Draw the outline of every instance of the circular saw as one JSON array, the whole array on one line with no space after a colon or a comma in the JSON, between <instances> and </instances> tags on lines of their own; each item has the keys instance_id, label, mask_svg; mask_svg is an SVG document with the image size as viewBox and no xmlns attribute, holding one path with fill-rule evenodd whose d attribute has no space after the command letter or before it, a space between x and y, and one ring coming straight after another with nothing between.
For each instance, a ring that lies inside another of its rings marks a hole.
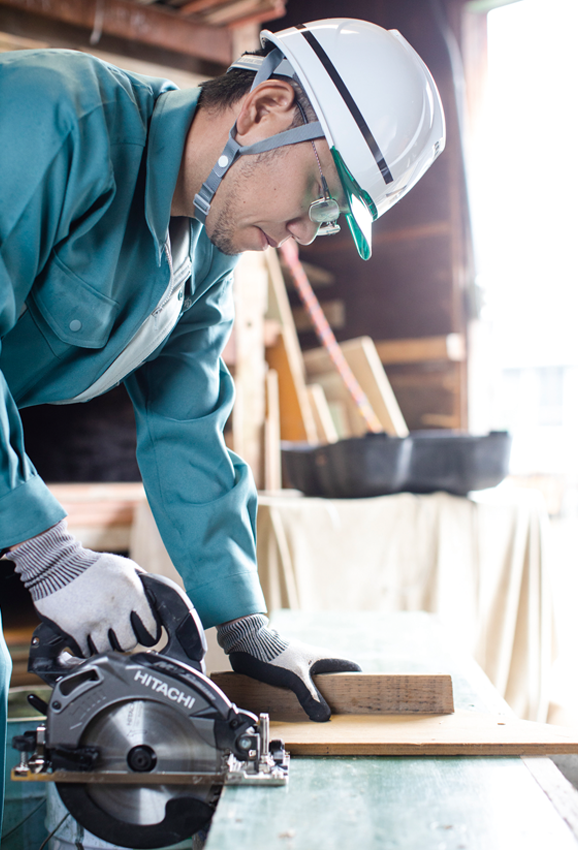
<instances>
[{"instance_id":1,"label":"circular saw","mask_svg":"<svg viewBox=\"0 0 580 850\"><path fill-rule=\"evenodd\" d=\"M268 715L257 716L236 707L205 674L204 656L207 648L200 620L187 595L174 583L159 576L142 575L143 584L168 638L163 650L131 653L108 652L81 661L67 651L70 639L49 622L43 622L33 633L28 667L54 689L47 704L31 694L30 703L47 715L45 724L12 740L21 755L20 763L13 771L13 780L55 781L64 806L81 825L104 841L132 848L157 848L180 842L209 824L224 784L281 785L288 780L288 756L281 741L270 741Z\"/></svg>"}]
</instances>

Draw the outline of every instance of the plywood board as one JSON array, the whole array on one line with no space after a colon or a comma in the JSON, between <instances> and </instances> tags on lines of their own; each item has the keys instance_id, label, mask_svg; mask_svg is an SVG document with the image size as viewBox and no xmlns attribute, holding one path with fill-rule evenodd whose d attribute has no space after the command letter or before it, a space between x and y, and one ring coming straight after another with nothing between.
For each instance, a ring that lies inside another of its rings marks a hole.
<instances>
[{"instance_id":1,"label":"plywood board","mask_svg":"<svg viewBox=\"0 0 580 850\"><path fill-rule=\"evenodd\" d=\"M266 414L264 426L264 487L266 491L276 491L282 488L282 476L280 442L280 420L279 397L278 374L274 369L269 369L266 376Z\"/></svg>"},{"instance_id":2,"label":"plywood board","mask_svg":"<svg viewBox=\"0 0 580 850\"><path fill-rule=\"evenodd\" d=\"M357 378L385 431L392 436L403 437L408 436L408 429L372 339L368 336L345 342L341 346L345 357L353 372Z\"/></svg>"},{"instance_id":3,"label":"plywood board","mask_svg":"<svg viewBox=\"0 0 580 850\"><path fill-rule=\"evenodd\" d=\"M459 710L453 714L438 716L428 715L368 716L334 715L328 723L273 721L270 726L271 738L281 738L291 755L317 756L324 755L346 756L411 755L415 756L466 755L550 755L577 752L577 737L570 729L525 721L506 716Z\"/></svg>"},{"instance_id":4,"label":"plywood board","mask_svg":"<svg viewBox=\"0 0 580 850\"><path fill-rule=\"evenodd\" d=\"M351 395L348 391L339 373L335 369L325 374L321 374L316 377L316 382L323 390L339 438L344 439L356 436L362 436L367 433L366 424L357 407ZM306 357L309 352L305 352Z\"/></svg>"},{"instance_id":5,"label":"plywood board","mask_svg":"<svg viewBox=\"0 0 580 850\"><path fill-rule=\"evenodd\" d=\"M461 334L454 333L444 336L427 337L412 339L384 340L376 342L376 348L382 363L387 364L423 362L437 360L449 360L459 362L465 360L466 356L465 338Z\"/></svg>"},{"instance_id":6,"label":"plywood board","mask_svg":"<svg viewBox=\"0 0 580 850\"><path fill-rule=\"evenodd\" d=\"M67 518L68 530L78 538L85 547L102 551L125 551L129 550L131 531L136 510L145 499L145 495L142 483L114 482L85 484L51 484L49 490L64 507L68 514Z\"/></svg>"},{"instance_id":7,"label":"plywood board","mask_svg":"<svg viewBox=\"0 0 580 850\"><path fill-rule=\"evenodd\" d=\"M334 714L364 715L369 714L444 714L453 712L454 708L451 676L444 674L398 674L331 673L313 676L314 682L326 700ZM267 712L271 719L304 720L305 714L296 697L292 691L267 685L249 677L230 672L212 674L212 679L238 707L257 713Z\"/></svg>"},{"instance_id":8,"label":"plywood board","mask_svg":"<svg viewBox=\"0 0 580 850\"><path fill-rule=\"evenodd\" d=\"M280 334L274 344L266 350L266 357L269 367L278 373L280 406L280 434L282 440L299 441L306 441L313 444L317 442L316 429L307 394L303 359L277 255L274 249L266 251L265 258L269 275L267 319L274 319L280 323Z\"/></svg>"},{"instance_id":9,"label":"plywood board","mask_svg":"<svg viewBox=\"0 0 580 850\"><path fill-rule=\"evenodd\" d=\"M265 416L265 397L264 384L257 378L266 372L264 348L263 317L266 309L269 278L265 260L261 254L248 252L243 254L235 270L233 288L236 318L233 329L235 360L233 373L236 390L236 399L231 418L233 441L233 450L245 460L251 468L258 489L264 488L263 475L263 436Z\"/></svg>"},{"instance_id":10,"label":"plywood board","mask_svg":"<svg viewBox=\"0 0 580 850\"><path fill-rule=\"evenodd\" d=\"M340 343L340 349L385 431L392 436L404 437L408 435L408 429L372 339L368 335ZM324 385L325 376L334 372L334 367L327 352L323 347L305 352L304 361L309 378Z\"/></svg>"},{"instance_id":11,"label":"plywood board","mask_svg":"<svg viewBox=\"0 0 580 850\"><path fill-rule=\"evenodd\" d=\"M320 384L311 384L307 386L308 396L316 427L318 439L321 444L326 444L338 441L338 436L324 391Z\"/></svg>"}]
</instances>

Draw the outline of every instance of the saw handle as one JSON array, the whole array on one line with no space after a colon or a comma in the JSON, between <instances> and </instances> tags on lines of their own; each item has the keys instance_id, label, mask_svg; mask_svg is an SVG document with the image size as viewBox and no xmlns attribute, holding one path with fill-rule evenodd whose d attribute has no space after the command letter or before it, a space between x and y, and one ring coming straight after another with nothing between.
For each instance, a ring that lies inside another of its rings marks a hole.
<instances>
[{"instance_id":1,"label":"saw handle","mask_svg":"<svg viewBox=\"0 0 580 850\"><path fill-rule=\"evenodd\" d=\"M70 654L70 649L78 650L76 643L51 620L43 618L43 622L34 630L29 651L28 672L36 674L50 686L54 686L60 677L72 671L73 665L78 663L78 658Z\"/></svg>"},{"instance_id":2,"label":"saw handle","mask_svg":"<svg viewBox=\"0 0 580 850\"><path fill-rule=\"evenodd\" d=\"M156 617L167 634L167 644L157 653L169 658L184 662L200 671L205 672L203 660L207 647L202 624L196 611L186 594L176 583L164 577L140 572L139 576ZM64 675L69 674L82 656L76 643L51 620L44 618L42 623L34 630L29 653L28 671L37 675L52 686ZM67 650L73 650L73 656Z\"/></svg>"},{"instance_id":3,"label":"saw handle","mask_svg":"<svg viewBox=\"0 0 580 850\"><path fill-rule=\"evenodd\" d=\"M167 633L168 641L159 654L178 660L183 661L204 673L203 658L208 649L202 625L196 610L185 592L174 582L164 577L145 573L140 575L144 588L159 621Z\"/></svg>"}]
</instances>

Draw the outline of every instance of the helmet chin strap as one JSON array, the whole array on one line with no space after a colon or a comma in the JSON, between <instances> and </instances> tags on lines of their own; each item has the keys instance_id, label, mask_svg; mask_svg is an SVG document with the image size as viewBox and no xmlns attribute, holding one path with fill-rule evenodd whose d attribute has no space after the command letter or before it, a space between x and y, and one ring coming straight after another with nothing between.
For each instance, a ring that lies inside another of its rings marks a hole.
<instances>
[{"instance_id":1,"label":"helmet chin strap","mask_svg":"<svg viewBox=\"0 0 580 850\"><path fill-rule=\"evenodd\" d=\"M249 146L242 146L236 141L237 129L236 122L231 129L228 141L208 177L194 198L194 217L204 225L212 200L224 176L236 160L242 156L263 153L280 147L324 137L324 133L320 122L316 121L287 130ZM280 50L276 48L265 57L248 56L246 60L242 59L232 65L231 68L237 67L253 70L259 67L251 91L264 80L268 79L275 73L280 73L286 76L293 76L292 68Z\"/></svg>"}]
</instances>

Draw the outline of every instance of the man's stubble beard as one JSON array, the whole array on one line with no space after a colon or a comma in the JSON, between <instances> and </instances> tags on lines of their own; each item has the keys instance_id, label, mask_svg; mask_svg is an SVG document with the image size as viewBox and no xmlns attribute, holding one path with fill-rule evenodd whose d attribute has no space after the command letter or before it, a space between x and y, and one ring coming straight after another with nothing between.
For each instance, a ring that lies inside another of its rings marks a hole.
<instances>
[{"instance_id":1,"label":"man's stubble beard","mask_svg":"<svg viewBox=\"0 0 580 850\"><path fill-rule=\"evenodd\" d=\"M236 227L235 223L237 206L239 209L239 200L245 183L246 191L248 184L246 181L255 171L257 163L253 157L234 164L235 173L230 172L232 179L227 198L224 202L223 209L219 212L211 233L207 233L212 244L227 256L235 256L241 251L235 248L234 243Z\"/></svg>"},{"instance_id":2,"label":"man's stubble beard","mask_svg":"<svg viewBox=\"0 0 580 850\"><path fill-rule=\"evenodd\" d=\"M282 147L264 153L241 158L233 167L236 171L230 173L233 179L230 187L228 196L220 213L219 213L211 235L208 231L208 236L213 245L226 255L231 256L239 254L241 250L234 247L236 208L243 191L248 191L251 179L259 167L271 163L275 160L284 157L288 148Z\"/></svg>"},{"instance_id":3,"label":"man's stubble beard","mask_svg":"<svg viewBox=\"0 0 580 850\"><path fill-rule=\"evenodd\" d=\"M240 252L234 248L233 242L235 229L231 219L231 210L232 204L229 200L225 207L220 213L214 227L211 236L208 232L209 239L213 245L226 255L231 256L237 255Z\"/></svg>"}]
</instances>

